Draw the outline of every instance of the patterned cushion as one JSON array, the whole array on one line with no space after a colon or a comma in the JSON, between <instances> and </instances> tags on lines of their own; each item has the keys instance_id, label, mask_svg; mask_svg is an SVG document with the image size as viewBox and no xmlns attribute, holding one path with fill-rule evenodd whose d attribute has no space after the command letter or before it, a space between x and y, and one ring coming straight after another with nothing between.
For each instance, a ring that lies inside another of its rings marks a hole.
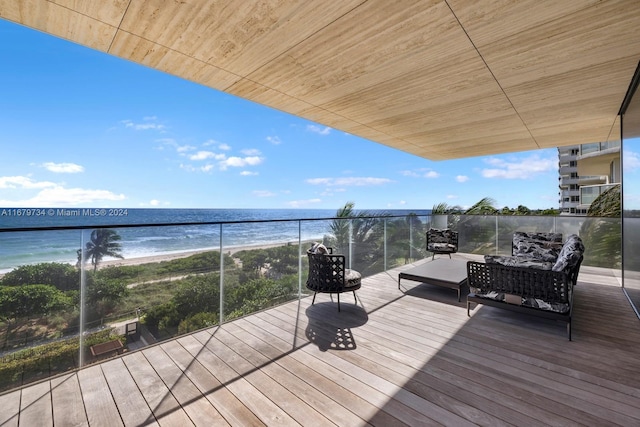
<instances>
[{"instance_id":1,"label":"patterned cushion","mask_svg":"<svg viewBox=\"0 0 640 427\"><path fill-rule=\"evenodd\" d=\"M520 305L559 313L567 313L570 311L570 307L568 303L549 303L544 301L544 300L532 298L520 298ZM491 291L486 293L476 293L477 296L503 302L507 299L505 293L500 293L495 291Z\"/></svg>"},{"instance_id":2,"label":"patterned cushion","mask_svg":"<svg viewBox=\"0 0 640 427\"><path fill-rule=\"evenodd\" d=\"M543 261L535 257L522 255L516 256L507 256L485 255L485 263L490 264L497 264L514 267L524 267L545 270L551 270L553 266L552 262Z\"/></svg>"},{"instance_id":3,"label":"patterned cushion","mask_svg":"<svg viewBox=\"0 0 640 427\"><path fill-rule=\"evenodd\" d=\"M357 271L350 269L346 269L345 272L345 280L346 284L345 286L346 288L359 285L361 284L361 274Z\"/></svg>"},{"instance_id":4,"label":"patterned cushion","mask_svg":"<svg viewBox=\"0 0 640 427\"><path fill-rule=\"evenodd\" d=\"M576 266L585 249L584 245L580 237L572 233L567 239L561 250L555 263L552 268L553 271L561 271Z\"/></svg>"},{"instance_id":5,"label":"patterned cushion","mask_svg":"<svg viewBox=\"0 0 640 427\"><path fill-rule=\"evenodd\" d=\"M325 245L315 242L312 246L308 251L309 253L316 254L327 254L328 250Z\"/></svg>"},{"instance_id":6,"label":"patterned cushion","mask_svg":"<svg viewBox=\"0 0 640 427\"><path fill-rule=\"evenodd\" d=\"M449 229L440 229L430 228L427 232L427 250L433 252L435 251L440 252L456 252L458 247L453 243L451 243L456 241L455 232Z\"/></svg>"},{"instance_id":7,"label":"patterned cushion","mask_svg":"<svg viewBox=\"0 0 640 427\"><path fill-rule=\"evenodd\" d=\"M427 249L427 250L432 251L455 251L456 249L455 245L448 243L429 243Z\"/></svg>"},{"instance_id":8,"label":"patterned cushion","mask_svg":"<svg viewBox=\"0 0 640 427\"><path fill-rule=\"evenodd\" d=\"M449 229L436 229L432 228L428 230L428 237L430 242L437 243L450 243L453 239L453 232Z\"/></svg>"},{"instance_id":9,"label":"patterned cushion","mask_svg":"<svg viewBox=\"0 0 640 427\"><path fill-rule=\"evenodd\" d=\"M548 233L538 232L534 233L518 232L514 232L513 236L512 251L514 256L524 255L536 258L543 261L550 262L555 262L562 248L562 233Z\"/></svg>"}]
</instances>

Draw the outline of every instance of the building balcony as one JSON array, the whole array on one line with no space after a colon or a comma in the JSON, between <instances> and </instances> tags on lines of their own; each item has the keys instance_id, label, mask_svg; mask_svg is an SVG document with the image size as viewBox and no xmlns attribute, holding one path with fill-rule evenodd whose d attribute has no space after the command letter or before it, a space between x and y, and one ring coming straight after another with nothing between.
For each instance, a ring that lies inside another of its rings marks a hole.
<instances>
[{"instance_id":1,"label":"building balcony","mask_svg":"<svg viewBox=\"0 0 640 427\"><path fill-rule=\"evenodd\" d=\"M580 176L578 180L579 184L582 186L596 185L605 184L609 184L608 176L604 175L594 175L590 176Z\"/></svg>"},{"instance_id":2,"label":"building balcony","mask_svg":"<svg viewBox=\"0 0 640 427\"><path fill-rule=\"evenodd\" d=\"M620 142L614 143L606 143L586 144L582 146L581 154L577 159L578 174L581 176L596 175L608 175L612 173L612 164L616 165L616 170L620 162Z\"/></svg>"},{"instance_id":3,"label":"building balcony","mask_svg":"<svg viewBox=\"0 0 640 427\"><path fill-rule=\"evenodd\" d=\"M594 185L582 186L580 189L580 205L588 207L604 192L620 184L607 184L603 185Z\"/></svg>"},{"instance_id":4,"label":"building balcony","mask_svg":"<svg viewBox=\"0 0 640 427\"><path fill-rule=\"evenodd\" d=\"M564 325L488 307L475 307L467 318L465 302L457 302L454 291L425 284L405 285L398 291L397 275L405 266L367 277L358 293L358 305L344 297L341 313L326 295L319 296L313 306L308 297L186 335L2 395L2 425L236 425L352 425L520 425L523 419L534 420L542 425L637 425L639 421L640 377L628 374L640 368L634 349L640 340L638 321L630 310L606 309L628 304L620 290L615 270L589 267L582 269L575 297L573 342L566 341ZM458 259L467 259L468 255L457 254Z\"/></svg>"},{"instance_id":5,"label":"building balcony","mask_svg":"<svg viewBox=\"0 0 640 427\"><path fill-rule=\"evenodd\" d=\"M473 306L468 318L465 301L458 302L455 290L406 281L398 290L398 273L432 258L424 249L424 230L430 226L456 228L460 234L460 252L452 256L461 260L480 260L483 254L509 254L513 230L579 233L593 220L619 228L619 220L578 217L427 216L382 219L379 223L382 265L365 256L352 234L344 251L354 268L365 273L356 304L351 294L343 294L340 313L334 299L319 293L314 304L305 289L307 233L313 221L292 221L290 229L297 230L297 238L269 246L298 254L287 263L298 267L286 275L271 274L271 280L293 291L282 299L272 292L273 302L241 313L231 313L234 297L254 298L250 292L235 294L234 274L256 257L242 258L237 248L223 244L215 250L222 262L213 270L221 291L216 297L222 322L193 331L173 331L128 340L124 354L86 358L80 366L61 368L60 361L45 358L30 371L26 367L13 385L5 383L0 399L0 425L284 425L478 425L521 424L524 418L544 424L636 425L640 420L640 378L628 373L640 370L634 348L640 340L640 326L620 286L616 254L609 254L603 267L595 257L585 259L574 294L573 341L567 341L564 324L484 306ZM102 330L137 321L155 304L164 304L169 297L154 298L153 290L180 288L184 273L173 271L163 277L143 278L141 270L135 270L141 276L126 278L142 292L128 294L128 300L145 295L143 313L104 315ZM241 224L220 224L212 239L224 243ZM194 286L211 272L199 270L188 276ZM207 295L194 294L196 309L207 304ZM274 233L278 223L266 223L265 232ZM263 261L259 274L269 275L268 262ZM11 353L3 352L3 363L10 361ZM290 276L296 278L294 288L288 288ZM318 220L330 228L333 220ZM407 233L394 234L405 224ZM227 252L232 250L232 262L227 262ZM66 230L71 233L84 233L88 230ZM87 324L85 336L94 330Z\"/></svg>"}]
</instances>

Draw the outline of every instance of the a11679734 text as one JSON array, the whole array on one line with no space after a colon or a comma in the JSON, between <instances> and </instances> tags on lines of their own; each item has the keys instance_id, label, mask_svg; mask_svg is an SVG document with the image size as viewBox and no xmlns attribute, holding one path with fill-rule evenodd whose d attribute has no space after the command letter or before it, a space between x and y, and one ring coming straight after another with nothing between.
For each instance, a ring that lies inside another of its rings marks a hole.
<instances>
[{"instance_id":1,"label":"a11679734 text","mask_svg":"<svg viewBox=\"0 0 640 427\"><path fill-rule=\"evenodd\" d=\"M128 209L124 208L39 208L3 208L0 211L0 217L117 217L128 216Z\"/></svg>"}]
</instances>

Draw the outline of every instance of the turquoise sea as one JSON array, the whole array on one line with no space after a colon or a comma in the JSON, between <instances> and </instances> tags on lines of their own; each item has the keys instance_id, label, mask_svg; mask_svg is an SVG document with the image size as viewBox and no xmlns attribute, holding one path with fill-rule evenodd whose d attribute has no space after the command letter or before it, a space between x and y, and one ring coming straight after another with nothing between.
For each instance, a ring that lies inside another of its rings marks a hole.
<instances>
[{"instance_id":1,"label":"turquoise sea","mask_svg":"<svg viewBox=\"0 0 640 427\"><path fill-rule=\"evenodd\" d=\"M286 242L297 242L299 234L303 240L320 239L327 232L330 221L336 214L336 210L310 209L114 209L41 208L34 209L0 208L0 273L4 273L20 265L44 262L61 262L75 264L78 250L89 238L91 230L56 230L51 228L60 227L111 226L121 237L122 253L125 259L206 249L219 249L221 241L224 248ZM393 215L406 215L410 213L428 215L430 210L371 210L370 213L387 213ZM39 231L23 231L32 227ZM128 227L131 225L144 225L144 227Z\"/></svg>"}]
</instances>

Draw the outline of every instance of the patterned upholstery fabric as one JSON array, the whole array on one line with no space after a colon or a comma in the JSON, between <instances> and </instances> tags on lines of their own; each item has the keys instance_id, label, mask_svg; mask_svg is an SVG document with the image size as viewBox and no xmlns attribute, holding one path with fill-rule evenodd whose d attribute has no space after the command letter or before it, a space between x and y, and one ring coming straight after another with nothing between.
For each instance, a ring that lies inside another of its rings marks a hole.
<instances>
[{"instance_id":1,"label":"patterned upholstery fabric","mask_svg":"<svg viewBox=\"0 0 640 427\"><path fill-rule=\"evenodd\" d=\"M514 256L503 256L485 255L485 264L499 264L510 267L522 267L545 270L560 271L566 271L576 266L583 255L585 248L581 238L574 234L570 235L562 245L562 235L558 233L533 233L515 232L513 238L513 248ZM472 291L479 297L535 308L564 314L570 312L570 303L551 302L538 298L517 296L487 289L483 292L479 289L473 287ZM569 302L573 287L568 288Z\"/></svg>"},{"instance_id":2,"label":"patterned upholstery fabric","mask_svg":"<svg viewBox=\"0 0 640 427\"><path fill-rule=\"evenodd\" d=\"M567 239L561 250L555 263L552 268L553 271L562 271L568 268L575 267L577 264L580 258L584 253L585 247L580 237L572 233Z\"/></svg>"},{"instance_id":3,"label":"patterned upholstery fabric","mask_svg":"<svg viewBox=\"0 0 640 427\"><path fill-rule=\"evenodd\" d=\"M346 269L345 272L345 288L349 288L357 286L359 287L361 284L361 275L358 271L350 269Z\"/></svg>"},{"instance_id":4,"label":"patterned upholstery fabric","mask_svg":"<svg viewBox=\"0 0 640 427\"><path fill-rule=\"evenodd\" d=\"M325 254L329 253L329 252L325 245L315 242L312 246L308 251L309 253L316 254Z\"/></svg>"},{"instance_id":5,"label":"patterned upholstery fabric","mask_svg":"<svg viewBox=\"0 0 640 427\"><path fill-rule=\"evenodd\" d=\"M568 313L570 310L570 305L567 303L548 303L541 299L529 298L521 298L521 305L534 308L561 313ZM485 293L476 293L476 296L495 300L505 302L506 298L506 294L493 291Z\"/></svg>"},{"instance_id":6,"label":"patterned upholstery fabric","mask_svg":"<svg viewBox=\"0 0 640 427\"><path fill-rule=\"evenodd\" d=\"M449 229L436 229L432 228L427 231L427 250L433 252L457 252L457 245L453 242L457 242L457 236L454 235L455 232Z\"/></svg>"},{"instance_id":7,"label":"patterned upholstery fabric","mask_svg":"<svg viewBox=\"0 0 640 427\"><path fill-rule=\"evenodd\" d=\"M549 262L555 262L562 248L562 233L547 233L539 232L535 233L519 232L513 232L512 254L515 256L520 256L522 255L532 257L539 260Z\"/></svg>"},{"instance_id":8,"label":"patterned upholstery fabric","mask_svg":"<svg viewBox=\"0 0 640 427\"><path fill-rule=\"evenodd\" d=\"M515 267L524 267L545 270L551 270L553 266L553 262L543 261L534 257L521 255L517 256L508 256L486 255L484 257L486 263L492 263Z\"/></svg>"}]
</instances>

